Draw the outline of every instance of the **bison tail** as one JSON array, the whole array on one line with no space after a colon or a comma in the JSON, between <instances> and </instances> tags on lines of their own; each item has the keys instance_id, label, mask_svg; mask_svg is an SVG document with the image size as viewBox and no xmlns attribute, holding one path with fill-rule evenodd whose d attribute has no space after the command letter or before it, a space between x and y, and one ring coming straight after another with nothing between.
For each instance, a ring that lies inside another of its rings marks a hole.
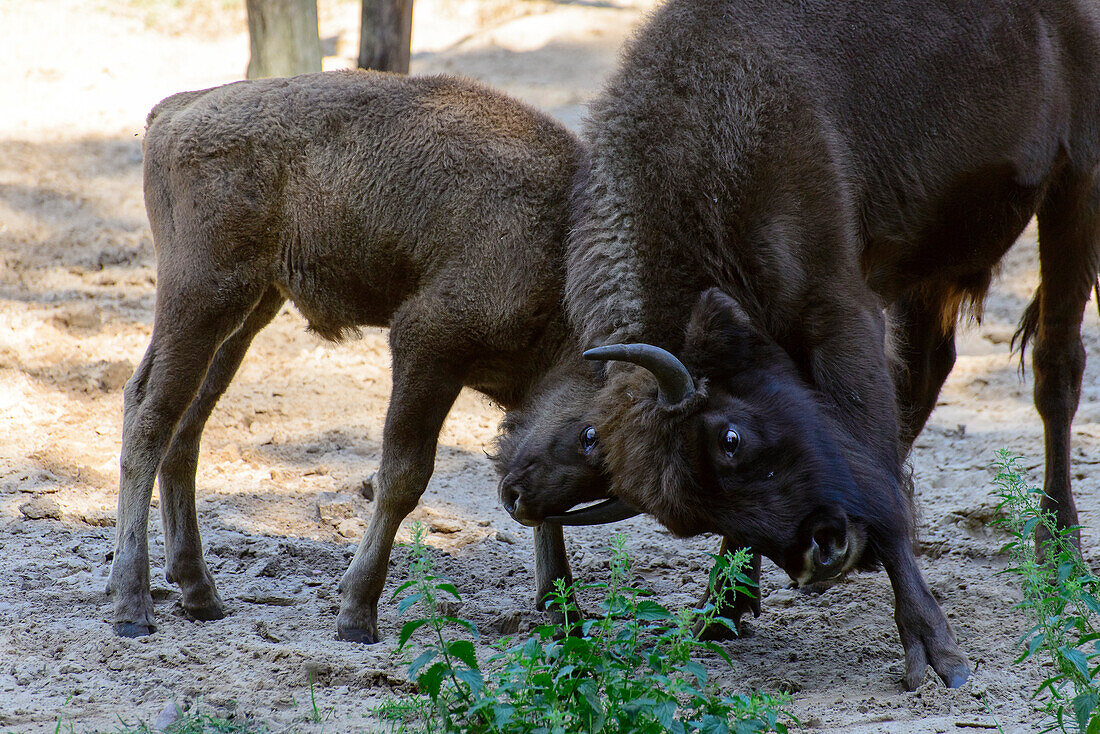
<instances>
[{"instance_id":1,"label":"bison tail","mask_svg":"<svg viewBox=\"0 0 1100 734\"><path fill-rule=\"evenodd\" d=\"M1025 356L1028 345L1033 341L1038 329L1040 313L1040 301L1041 287L1035 293L1031 301L1027 307L1011 340L1010 344L1011 350L1015 352L1018 344L1020 359L1020 372L1023 373L1025 369Z\"/></svg>"}]
</instances>

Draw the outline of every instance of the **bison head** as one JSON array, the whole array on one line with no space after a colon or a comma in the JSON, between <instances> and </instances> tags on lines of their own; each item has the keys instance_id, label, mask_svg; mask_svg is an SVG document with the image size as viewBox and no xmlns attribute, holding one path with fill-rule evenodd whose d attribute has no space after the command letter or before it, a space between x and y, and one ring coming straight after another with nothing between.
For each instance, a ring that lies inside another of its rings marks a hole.
<instances>
[{"instance_id":1,"label":"bison head","mask_svg":"<svg viewBox=\"0 0 1100 734\"><path fill-rule=\"evenodd\" d=\"M861 561L866 542L858 488L842 445L844 437L783 348L755 328L734 300L714 289L701 296L689 324L681 359L650 345L611 345L587 351L588 359L629 363L641 368L611 369L606 381L559 389L561 400L549 410L540 405L539 420L520 418L511 439L517 446L505 463L501 497L516 517L530 524L546 519L569 524L605 522L641 511L653 515L679 536L713 532L768 556L801 585L837 576ZM575 504L609 495L613 498L593 507L562 513Z\"/></svg>"},{"instance_id":2,"label":"bison head","mask_svg":"<svg viewBox=\"0 0 1100 734\"><path fill-rule=\"evenodd\" d=\"M501 477L499 491L502 504L514 519L532 527L552 517L566 524L595 524L615 521L638 513L622 507L621 501L608 500L610 484L604 468L595 422L590 410L602 382L596 370L577 359L543 378L541 385L522 407L508 412L503 420L495 451L490 455ZM613 510L612 514L600 514L590 507L578 523L573 523L566 517L559 517L577 505L601 499Z\"/></svg>"}]
</instances>

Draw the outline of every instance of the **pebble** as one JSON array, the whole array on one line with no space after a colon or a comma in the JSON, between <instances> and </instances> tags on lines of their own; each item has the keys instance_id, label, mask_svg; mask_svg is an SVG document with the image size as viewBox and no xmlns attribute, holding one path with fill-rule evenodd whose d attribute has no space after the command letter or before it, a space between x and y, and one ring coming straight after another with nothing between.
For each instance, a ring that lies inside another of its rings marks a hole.
<instances>
[{"instance_id":1,"label":"pebble","mask_svg":"<svg viewBox=\"0 0 1100 734\"><path fill-rule=\"evenodd\" d=\"M28 519L36 520L41 519L51 519L60 520L62 516L61 508L57 500L52 497L44 496L40 496L20 506L20 512Z\"/></svg>"},{"instance_id":2,"label":"pebble","mask_svg":"<svg viewBox=\"0 0 1100 734\"><path fill-rule=\"evenodd\" d=\"M342 493L332 492L325 492L320 495L317 504L318 517L323 521L336 525L342 520L353 517L355 513L352 497Z\"/></svg>"},{"instance_id":3,"label":"pebble","mask_svg":"<svg viewBox=\"0 0 1100 734\"><path fill-rule=\"evenodd\" d=\"M507 635L514 634L518 632L523 617L523 613L516 609L509 609L496 616L490 623L489 627L500 634Z\"/></svg>"},{"instance_id":4,"label":"pebble","mask_svg":"<svg viewBox=\"0 0 1100 734\"><path fill-rule=\"evenodd\" d=\"M271 606L293 606L299 602L296 598L259 591L254 593L247 593L239 597L244 601L255 604Z\"/></svg>"},{"instance_id":5,"label":"pebble","mask_svg":"<svg viewBox=\"0 0 1100 734\"><path fill-rule=\"evenodd\" d=\"M462 531L462 524L456 520L448 518L433 518L430 523L430 527L431 531L439 533L452 534Z\"/></svg>"},{"instance_id":6,"label":"pebble","mask_svg":"<svg viewBox=\"0 0 1100 734\"><path fill-rule=\"evenodd\" d=\"M116 524L116 519L115 512L102 508L93 508L84 512L79 516L82 521L89 525L99 527L114 527Z\"/></svg>"},{"instance_id":7,"label":"pebble","mask_svg":"<svg viewBox=\"0 0 1100 734\"><path fill-rule=\"evenodd\" d=\"M342 536L348 538L356 538L361 535L365 524L358 518L350 517L339 522L337 526L337 532Z\"/></svg>"},{"instance_id":8,"label":"pebble","mask_svg":"<svg viewBox=\"0 0 1100 734\"><path fill-rule=\"evenodd\" d=\"M518 539L513 535L505 531L497 530L495 536L498 541L509 544L518 544Z\"/></svg>"},{"instance_id":9,"label":"pebble","mask_svg":"<svg viewBox=\"0 0 1100 734\"><path fill-rule=\"evenodd\" d=\"M174 700L169 700L165 706L155 718L152 724L153 731L164 731L174 724L180 718L181 712L179 707Z\"/></svg>"}]
</instances>

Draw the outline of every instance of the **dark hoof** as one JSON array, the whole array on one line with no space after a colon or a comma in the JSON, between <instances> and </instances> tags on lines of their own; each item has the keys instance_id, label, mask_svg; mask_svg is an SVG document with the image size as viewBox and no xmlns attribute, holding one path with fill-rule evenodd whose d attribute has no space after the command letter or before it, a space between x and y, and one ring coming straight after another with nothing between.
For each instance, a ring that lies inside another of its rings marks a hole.
<instances>
[{"instance_id":1,"label":"dark hoof","mask_svg":"<svg viewBox=\"0 0 1100 734\"><path fill-rule=\"evenodd\" d=\"M368 501L372 501L375 496L375 486L376 474L372 474L362 481L359 490L361 496Z\"/></svg>"},{"instance_id":2,"label":"dark hoof","mask_svg":"<svg viewBox=\"0 0 1100 734\"><path fill-rule=\"evenodd\" d=\"M128 638L135 638L149 635L155 632L156 628L150 624L140 624L129 622L122 622L113 624L113 630L117 636Z\"/></svg>"},{"instance_id":3,"label":"dark hoof","mask_svg":"<svg viewBox=\"0 0 1100 734\"><path fill-rule=\"evenodd\" d=\"M964 664L960 664L944 676L940 676L948 688L959 688L967 682L971 672L968 665Z\"/></svg>"},{"instance_id":4,"label":"dark hoof","mask_svg":"<svg viewBox=\"0 0 1100 734\"><path fill-rule=\"evenodd\" d=\"M184 607L184 612L187 617L194 621L212 621L221 619L228 616L223 606L207 606L205 607L190 608Z\"/></svg>"},{"instance_id":5,"label":"dark hoof","mask_svg":"<svg viewBox=\"0 0 1100 734\"><path fill-rule=\"evenodd\" d=\"M347 627L339 626L337 639L347 641L364 644L374 644L379 641L379 637L377 633L369 630L353 627Z\"/></svg>"}]
</instances>

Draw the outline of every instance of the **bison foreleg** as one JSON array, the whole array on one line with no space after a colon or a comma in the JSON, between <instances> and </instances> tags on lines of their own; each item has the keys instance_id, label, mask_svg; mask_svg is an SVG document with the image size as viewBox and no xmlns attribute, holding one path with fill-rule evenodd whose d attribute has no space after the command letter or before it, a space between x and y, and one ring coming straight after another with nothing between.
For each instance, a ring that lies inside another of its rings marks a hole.
<instances>
[{"instance_id":1,"label":"bison foreleg","mask_svg":"<svg viewBox=\"0 0 1100 734\"><path fill-rule=\"evenodd\" d=\"M892 366L896 388L899 414L901 451L906 456L927 421L936 404L939 393L956 360L954 309L945 315L951 304L944 293L936 292L903 295L888 311L895 354Z\"/></svg>"},{"instance_id":2,"label":"bison foreleg","mask_svg":"<svg viewBox=\"0 0 1100 734\"><path fill-rule=\"evenodd\" d=\"M394 320L390 335L393 358L393 387L383 433L382 459L374 480L377 490L375 510L350 566L340 581L341 606L337 621L339 639L372 644L378 641L377 605L386 579L393 542L401 522L416 506L432 475L439 433L445 418L462 387L463 370L468 360L467 354L454 343L455 335L463 333L446 321L447 311L429 308L427 304L411 301Z\"/></svg>"},{"instance_id":3,"label":"bison foreleg","mask_svg":"<svg viewBox=\"0 0 1100 734\"><path fill-rule=\"evenodd\" d=\"M566 588L571 587L573 580L566 553L562 525L555 523L545 522L535 527L534 534L535 549L536 595L536 603L538 607L549 612L552 624L564 628L579 621L581 614L572 590L568 591L565 609L552 603L557 596L557 583L559 578Z\"/></svg>"},{"instance_id":4,"label":"bison foreleg","mask_svg":"<svg viewBox=\"0 0 1100 734\"><path fill-rule=\"evenodd\" d=\"M920 572L906 537L888 552L882 552L882 560L890 579L895 597L895 618L905 654L905 671L902 681L906 691L915 690L923 681L928 664L932 666L945 685L954 688L966 683L971 671L969 662L957 643L954 633L939 604L932 595Z\"/></svg>"}]
</instances>

